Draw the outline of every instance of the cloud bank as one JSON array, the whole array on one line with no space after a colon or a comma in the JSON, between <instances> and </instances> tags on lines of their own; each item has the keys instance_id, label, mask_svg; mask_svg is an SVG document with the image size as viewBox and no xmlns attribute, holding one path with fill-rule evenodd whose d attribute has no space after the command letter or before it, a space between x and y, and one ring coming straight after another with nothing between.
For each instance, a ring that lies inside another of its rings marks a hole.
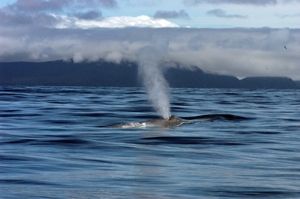
<instances>
[{"instance_id":1,"label":"cloud bank","mask_svg":"<svg viewBox=\"0 0 300 199\"><path fill-rule=\"evenodd\" d=\"M136 27L152 27L156 28L167 27L179 27L178 25L162 18L155 18L143 15L135 17L128 16L108 17L109 18L104 17L99 9L95 9L99 4L103 7L113 8L117 6L117 2L114 0L53 0L49 1L43 0L19 0L13 4L0 9L0 25L9 26L41 26L51 28L79 28L83 29L100 27L111 28ZM70 9L73 6L82 6L89 9L81 9L81 12L73 11L65 12L69 14L57 14L57 12L66 8ZM184 11L182 11L178 14L185 15Z\"/></svg>"},{"instance_id":2,"label":"cloud bank","mask_svg":"<svg viewBox=\"0 0 300 199\"><path fill-rule=\"evenodd\" d=\"M179 10L181 11L176 12L178 11L158 11L155 13L154 18L164 18L166 19L175 18L190 19L190 17L186 11L184 10Z\"/></svg>"},{"instance_id":3,"label":"cloud bank","mask_svg":"<svg viewBox=\"0 0 300 199\"><path fill-rule=\"evenodd\" d=\"M147 16L130 17L126 16L105 18L98 8L113 9L118 8L117 0L18 0L17 2L0 9L0 62L15 61L39 61L63 60L68 61L72 58L75 62L104 60L119 63L123 60L138 62L138 52L146 46L155 46L158 51L164 52L161 60L167 68L179 65L186 68L198 67L207 72L228 75L233 75L241 78L248 76L286 76L300 81L300 55L300 29L275 29L263 28L253 29L249 28L215 29L179 28L176 24L166 20L165 18L184 18L189 16L184 10L178 11L159 11L155 14L155 18ZM236 0L184 0L185 4L219 3L265 5L278 3L277 0L248 0L244 1ZM219 9L209 11L209 13L218 17L232 18L243 17L239 15L229 15L224 10ZM64 15L60 14L65 9L71 11ZM76 7L82 7L81 11L74 12Z\"/></svg>"},{"instance_id":4,"label":"cloud bank","mask_svg":"<svg viewBox=\"0 0 300 199\"><path fill-rule=\"evenodd\" d=\"M238 14L230 15L226 13L227 12L221 9L213 9L215 10L211 10L207 12L207 14L217 16L215 17L226 18L247 18L247 16L243 15L236 15Z\"/></svg>"},{"instance_id":5,"label":"cloud bank","mask_svg":"<svg viewBox=\"0 0 300 199\"><path fill-rule=\"evenodd\" d=\"M124 16L118 17L102 18L100 14L97 17L95 13L90 13L94 15L93 16L87 15L80 15L80 17L76 16L75 17L75 18L71 16L65 16L53 15L56 19L57 22L54 27L57 28L78 28L82 29L95 28L114 28L135 27L150 27L154 28L171 27L180 27L176 24L171 22L164 19L155 19L151 17L143 15L141 16L136 17ZM93 17L96 16L96 17L97 18L93 19L91 17ZM91 18L92 19L86 19L87 17Z\"/></svg>"},{"instance_id":6,"label":"cloud bank","mask_svg":"<svg viewBox=\"0 0 300 199\"><path fill-rule=\"evenodd\" d=\"M14 10L19 11L28 12L53 11L60 11L64 9L65 8L74 7L89 8L94 8L99 6L105 8L114 8L118 7L118 4L116 0L17 0L16 2L10 5Z\"/></svg>"},{"instance_id":7,"label":"cloud bank","mask_svg":"<svg viewBox=\"0 0 300 199\"><path fill-rule=\"evenodd\" d=\"M279 1L277 0L184 0L183 3L188 6L193 6L204 3L215 4L242 4L259 5L273 5L277 3Z\"/></svg>"},{"instance_id":8,"label":"cloud bank","mask_svg":"<svg viewBox=\"0 0 300 199\"><path fill-rule=\"evenodd\" d=\"M229 4L246 5L263 6L280 4L281 3L287 3L300 2L300 0L183 0L183 4L187 6L195 6L201 4Z\"/></svg>"},{"instance_id":9,"label":"cloud bank","mask_svg":"<svg viewBox=\"0 0 300 199\"><path fill-rule=\"evenodd\" d=\"M79 19L88 20L93 20L100 19L100 21L103 17L102 18L102 13L99 11L95 10L91 10L86 12L80 13L75 13L72 15Z\"/></svg>"},{"instance_id":10,"label":"cloud bank","mask_svg":"<svg viewBox=\"0 0 300 199\"><path fill-rule=\"evenodd\" d=\"M228 75L233 75L238 77L255 76L285 76L293 78L295 80L300 80L300 58L299 54L300 50L300 29L271 29L267 28L253 29L209 29L175 28L102 28L82 29L66 28L62 29L34 26L30 27L24 26L13 27L9 26L0 26L0 61L45 61L62 59L67 61L72 59L76 62L87 61L97 61L101 59L111 62L119 63L123 60L138 62L138 51L146 46L157 44L158 48L163 48L164 56L162 60L167 67L174 67L177 63L184 67L196 66L207 72Z\"/></svg>"}]
</instances>

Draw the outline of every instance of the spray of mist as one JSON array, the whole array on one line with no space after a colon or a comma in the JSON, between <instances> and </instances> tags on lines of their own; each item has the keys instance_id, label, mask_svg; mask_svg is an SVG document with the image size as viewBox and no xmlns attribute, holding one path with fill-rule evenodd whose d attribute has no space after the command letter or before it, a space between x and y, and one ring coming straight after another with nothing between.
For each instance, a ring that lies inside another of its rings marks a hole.
<instances>
[{"instance_id":1,"label":"spray of mist","mask_svg":"<svg viewBox=\"0 0 300 199\"><path fill-rule=\"evenodd\" d=\"M147 46L140 49L139 56L139 75L142 79L144 85L147 90L148 99L152 104L155 110L165 119L170 117L170 113L169 90L169 86L163 75L163 73L160 67L160 63L161 57L158 50L151 46Z\"/></svg>"}]
</instances>

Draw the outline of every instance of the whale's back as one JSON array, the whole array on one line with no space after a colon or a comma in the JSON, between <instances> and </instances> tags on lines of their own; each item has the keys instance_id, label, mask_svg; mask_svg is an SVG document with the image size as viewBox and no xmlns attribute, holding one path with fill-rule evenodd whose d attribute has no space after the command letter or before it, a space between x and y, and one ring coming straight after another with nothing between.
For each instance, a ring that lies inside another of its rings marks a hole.
<instances>
[{"instance_id":1,"label":"whale's back","mask_svg":"<svg viewBox=\"0 0 300 199\"><path fill-rule=\"evenodd\" d=\"M148 121L131 123L119 124L112 126L112 128L136 128L155 127L159 127L168 128L180 126L180 125L188 123L193 123L185 121L178 117L174 115L173 115L166 119L150 120Z\"/></svg>"}]
</instances>

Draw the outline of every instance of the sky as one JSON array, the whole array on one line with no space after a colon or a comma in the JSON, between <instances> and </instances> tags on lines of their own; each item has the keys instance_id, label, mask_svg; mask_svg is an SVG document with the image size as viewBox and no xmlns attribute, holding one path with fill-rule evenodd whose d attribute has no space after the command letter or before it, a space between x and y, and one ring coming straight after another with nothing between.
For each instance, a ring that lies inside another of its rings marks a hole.
<instances>
[{"instance_id":1,"label":"sky","mask_svg":"<svg viewBox=\"0 0 300 199\"><path fill-rule=\"evenodd\" d=\"M171 67L179 65L187 68L198 67L209 73L231 75L241 78L249 76L286 76L300 81L300 0L0 0L0 62L23 61L48 61L62 59L67 61L73 58L74 62L103 60L119 63L123 60L137 61L141 49L146 46L152 46L159 52L163 52L160 59L164 66Z\"/></svg>"}]
</instances>

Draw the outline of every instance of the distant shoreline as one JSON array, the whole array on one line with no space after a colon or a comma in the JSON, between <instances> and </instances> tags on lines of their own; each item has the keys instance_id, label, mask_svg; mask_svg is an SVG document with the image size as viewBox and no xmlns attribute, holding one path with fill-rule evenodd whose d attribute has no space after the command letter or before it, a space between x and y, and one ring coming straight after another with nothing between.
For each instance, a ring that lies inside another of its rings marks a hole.
<instances>
[{"instance_id":1,"label":"distant shoreline","mask_svg":"<svg viewBox=\"0 0 300 199\"><path fill-rule=\"evenodd\" d=\"M102 61L96 62L81 62L83 63L65 62L59 59L58 61L40 62L0 62L0 85L25 85L32 86L36 85L43 86L96 86L119 87L141 87L141 82L139 81L137 69L137 64L132 62L121 62L120 64ZM264 89L300 89L300 81L294 81L290 78L286 77L247 77L240 80L233 76L209 74L205 73L199 68L195 68L192 70L184 69L180 67L176 68L169 68L164 75L170 86L176 88L241 88Z\"/></svg>"}]
</instances>

